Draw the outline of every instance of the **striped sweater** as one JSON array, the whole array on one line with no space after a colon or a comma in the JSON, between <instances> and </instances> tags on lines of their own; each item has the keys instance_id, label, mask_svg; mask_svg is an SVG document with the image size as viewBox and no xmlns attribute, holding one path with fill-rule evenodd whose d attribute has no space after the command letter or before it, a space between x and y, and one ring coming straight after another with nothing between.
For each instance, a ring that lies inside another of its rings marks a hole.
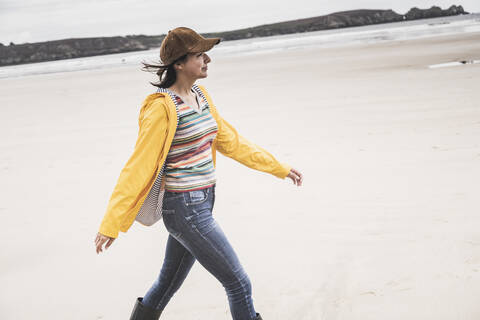
<instances>
[{"instance_id":1,"label":"striped sweater","mask_svg":"<svg viewBox=\"0 0 480 320\"><path fill-rule=\"evenodd\" d=\"M216 136L218 128L215 119L212 117L208 103L204 97L197 90L193 90L196 95L200 106L200 110L195 109L184 103L180 97L174 94L173 95L178 112L178 126L169 151L167 156L165 168L165 190L173 192L182 192L203 189L211 186L216 183L215 171L212 159L212 154L211 145Z\"/></svg>"}]
</instances>

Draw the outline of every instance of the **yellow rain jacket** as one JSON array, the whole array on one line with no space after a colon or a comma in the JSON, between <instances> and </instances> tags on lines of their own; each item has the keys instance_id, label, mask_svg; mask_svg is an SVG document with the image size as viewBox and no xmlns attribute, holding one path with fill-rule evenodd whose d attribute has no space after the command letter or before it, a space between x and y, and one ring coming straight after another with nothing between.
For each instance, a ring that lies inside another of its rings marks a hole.
<instances>
[{"instance_id":1,"label":"yellow rain jacket","mask_svg":"<svg viewBox=\"0 0 480 320\"><path fill-rule=\"evenodd\" d=\"M108 204L106 212L100 226L99 233L117 239L119 231L126 232L134 222L137 214L149 192L157 176L165 161L175 134L177 123L177 117L175 104L167 93L156 93L148 96L144 101L140 111L139 120L139 132L133 153L122 170ZM219 115L210 97L204 87L199 85L210 107L211 114L217 123L218 129L217 135L212 144L212 155L214 166L216 162L216 150L229 157L251 168L272 174L284 180L292 168L288 165L277 161L272 155L262 148L250 142L237 133L235 129Z\"/></svg>"}]
</instances>

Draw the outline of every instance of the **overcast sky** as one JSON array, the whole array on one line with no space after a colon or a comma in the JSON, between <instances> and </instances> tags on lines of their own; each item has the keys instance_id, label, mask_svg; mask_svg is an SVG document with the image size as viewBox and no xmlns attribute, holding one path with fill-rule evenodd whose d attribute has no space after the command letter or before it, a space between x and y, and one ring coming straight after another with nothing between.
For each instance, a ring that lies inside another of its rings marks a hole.
<instances>
[{"instance_id":1,"label":"overcast sky","mask_svg":"<svg viewBox=\"0 0 480 320\"><path fill-rule=\"evenodd\" d=\"M466 11L480 12L480 0L467 0L454 3L442 0L435 1L411 0L394 1L388 0L339 0L335 1L311 0L280 1L276 0L246 0L238 1L218 0L186 1L135 0L0 0L0 42L5 44L43 41L77 37L89 37L137 34L157 35L165 33L178 26L186 26L194 29L198 32L206 32L223 31L288 20L317 16L339 11L357 9L392 9L398 13L404 14L412 7L426 8L437 5L444 9L453 4L462 5Z\"/></svg>"}]
</instances>

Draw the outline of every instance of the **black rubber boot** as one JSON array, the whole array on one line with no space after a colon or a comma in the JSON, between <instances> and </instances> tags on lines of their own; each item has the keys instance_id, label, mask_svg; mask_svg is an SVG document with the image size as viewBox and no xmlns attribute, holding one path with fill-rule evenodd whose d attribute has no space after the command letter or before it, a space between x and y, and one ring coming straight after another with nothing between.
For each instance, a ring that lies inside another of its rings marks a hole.
<instances>
[{"instance_id":1,"label":"black rubber boot","mask_svg":"<svg viewBox=\"0 0 480 320\"><path fill-rule=\"evenodd\" d=\"M143 297L138 297L131 315L130 320L158 320L162 312L162 310L157 310L146 306L142 303Z\"/></svg>"},{"instance_id":2,"label":"black rubber boot","mask_svg":"<svg viewBox=\"0 0 480 320\"><path fill-rule=\"evenodd\" d=\"M254 320L263 320L260 314L258 313L256 313L256 316Z\"/></svg>"}]
</instances>

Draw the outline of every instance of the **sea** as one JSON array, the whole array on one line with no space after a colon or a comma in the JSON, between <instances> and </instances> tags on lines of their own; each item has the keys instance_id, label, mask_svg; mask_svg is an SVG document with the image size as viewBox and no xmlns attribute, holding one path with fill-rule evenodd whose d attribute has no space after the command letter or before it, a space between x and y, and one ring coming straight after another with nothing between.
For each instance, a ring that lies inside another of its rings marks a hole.
<instances>
[{"instance_id":1,"label":"sea","mask_svg":"<svg viewBox=\"0 0 480 320\"><path fill-rule=\"evenodd\" d=\"M473 14L398 22L365 26L273 36L220 42L209 54L213 58L222 56L258 54L315 47L334 47L424 38L469 33L480 33L480 13ZM51 73L70 72L81 70L86 70L136 65L140 67L142 62L159 62L159 47L150 50L71 59L0 67L0 79ZM475 59L474 63L480 62Z\"/></svg>"}]
</instances>

